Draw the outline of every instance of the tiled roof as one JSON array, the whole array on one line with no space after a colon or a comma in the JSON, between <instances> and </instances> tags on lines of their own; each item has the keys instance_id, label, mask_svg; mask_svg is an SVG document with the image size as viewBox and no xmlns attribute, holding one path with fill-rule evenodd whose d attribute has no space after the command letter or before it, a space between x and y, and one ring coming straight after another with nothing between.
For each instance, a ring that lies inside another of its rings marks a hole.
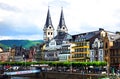
<instances>
[{"instance_id":1,"label":"tiled roof","mask_svg":"<svg viewBox=\"0 0 120 79\"><path fill-rule=\"evenodd\" d=\"M87 34L81 37L82 38L86 40L89 40L90 39L94 36L100 33L98 32L100 31L97 31L93 32L85 33Z\"/></svg>"},{"instance_id":2,"label":"tiled roof","mask_svg":"<svg viewBox=\"0 0 120 79\"><path fill-rule=\"evenodd\" d=\"M72 38L73 36L73 41L81 39L88 40L90 39L96 35L100 33L100 31L92 31L94 32L80 33L82 34L73 35Z\"/></svg>"}]
</instances>

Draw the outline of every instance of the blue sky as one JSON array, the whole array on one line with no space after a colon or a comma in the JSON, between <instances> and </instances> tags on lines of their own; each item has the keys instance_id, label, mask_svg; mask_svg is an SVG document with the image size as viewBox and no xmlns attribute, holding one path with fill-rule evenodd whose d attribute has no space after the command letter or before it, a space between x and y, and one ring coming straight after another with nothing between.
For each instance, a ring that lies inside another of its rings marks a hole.
<instances>
[{"instance_id":1,"label":"blue sky","mask_svg":"<svg viewBox=\"0 0 120 79\"><path fill-rule=\"evenodd\" d=\"M60 16L61 7L63 7L64 15L66 24L70 34L75 34L92 31L97 30L100 28L104 28L106 30L114 32L119 31L120 31L120 1L118 0L0 0L0 40L5 39L29 39L34 40L43 39L43 29L46 19L47 14L48 6L50 6L50 12L52 20L53 25L55 29L55 31L57 27L59 22Z\"/></svg>"}]
</instances>

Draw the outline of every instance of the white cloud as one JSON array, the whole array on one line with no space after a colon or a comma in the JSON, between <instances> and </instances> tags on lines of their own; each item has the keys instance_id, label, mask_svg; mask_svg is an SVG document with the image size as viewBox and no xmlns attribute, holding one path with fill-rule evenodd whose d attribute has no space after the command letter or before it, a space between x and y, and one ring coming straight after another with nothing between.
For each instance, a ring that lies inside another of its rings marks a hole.
<instances>
[{"instance_id":1,"label":"white cloud","mask_svg":"<svg viewBox=\"0 0 120 79\"><path fill-rule=\"evenodd\" d=\"M43 29L45 23L48 7L49 5L50 7L50 12L53 24L55 28L56 29L58 25L60 16L61 7L63 7L65 20L67 26L70 34L74 34L78 33L91 31L93 30L97 30L102 27L103 28L110 31L118 31L118 29L120 29L119 23L120 21L120 4L119 6L120 1L118 0L1 0L0 3L5 4L3 7L3 4L1 9L0 7L0 22L6 21L11 23L13 26L10 27L17 30L18 31L22 31L20 32L27 30L27 28L31 28L33 27L29 25L34 25L34 27L40 29L40 30ZM9 10L4 6L9 6L10 8L10 10ZM22 25L26 25L27 26L22 26ZM37 34L35 35L38 35L38 31ZM113 26L114 28L114 29L112 28ZM42 34L39 35L42 36ZM39 38L42 39L42 38L43 37ZM73 28L74 26L74 30ZM34 31L36 31L35 29ZM13 37L14 39L14 36Z\"/></svg>"}]
</instances>

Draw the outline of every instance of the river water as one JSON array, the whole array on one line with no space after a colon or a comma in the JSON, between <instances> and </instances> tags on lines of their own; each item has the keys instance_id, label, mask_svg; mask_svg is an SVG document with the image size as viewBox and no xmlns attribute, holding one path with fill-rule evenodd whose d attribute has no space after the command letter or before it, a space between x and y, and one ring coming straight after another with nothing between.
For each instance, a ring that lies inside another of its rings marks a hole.
<instances>
[{"instance_id":1,"label":"river water","mask_svg":"<svg viewBox=\"0 0 120 79\"><path fill-rule=\"evenodd\" d=\"M27 77L11 77L11 79L41 79L39 78L35 78L31 77L33 78Z\"/></svg>"}]
</instances>

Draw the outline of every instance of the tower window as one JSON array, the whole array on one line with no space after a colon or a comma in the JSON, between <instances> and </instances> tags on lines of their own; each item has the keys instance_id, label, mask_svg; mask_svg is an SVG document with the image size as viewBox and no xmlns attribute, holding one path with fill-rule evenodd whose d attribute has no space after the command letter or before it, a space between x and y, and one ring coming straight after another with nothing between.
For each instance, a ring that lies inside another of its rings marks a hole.
<instances>
[{"instance_id":1,"label":"tower window","mask_svg":"<svg viewBox=\"0 0 120 79\"><path fill-rule=\"evenodd\" d=\"M52 31L51 34L52 36Z\"/></svg>"},{"instance_id":2,"label":"tower window","mask_svg":"<svg viewBox=\"0 0 120 79\"><path fill-rule=\"evenodd\" d=\"M51 27L48 28L51 29Z\"/></svg>"},{"instance_id":3,"label":"tower window","mask_svg":"<svg viewBox=\"0 0 120 79\"><path fill-rule=\"evenodd\" d=\"M50 32L48 32L48 35L50 35Z\"/></svg>"}]
</instances>

